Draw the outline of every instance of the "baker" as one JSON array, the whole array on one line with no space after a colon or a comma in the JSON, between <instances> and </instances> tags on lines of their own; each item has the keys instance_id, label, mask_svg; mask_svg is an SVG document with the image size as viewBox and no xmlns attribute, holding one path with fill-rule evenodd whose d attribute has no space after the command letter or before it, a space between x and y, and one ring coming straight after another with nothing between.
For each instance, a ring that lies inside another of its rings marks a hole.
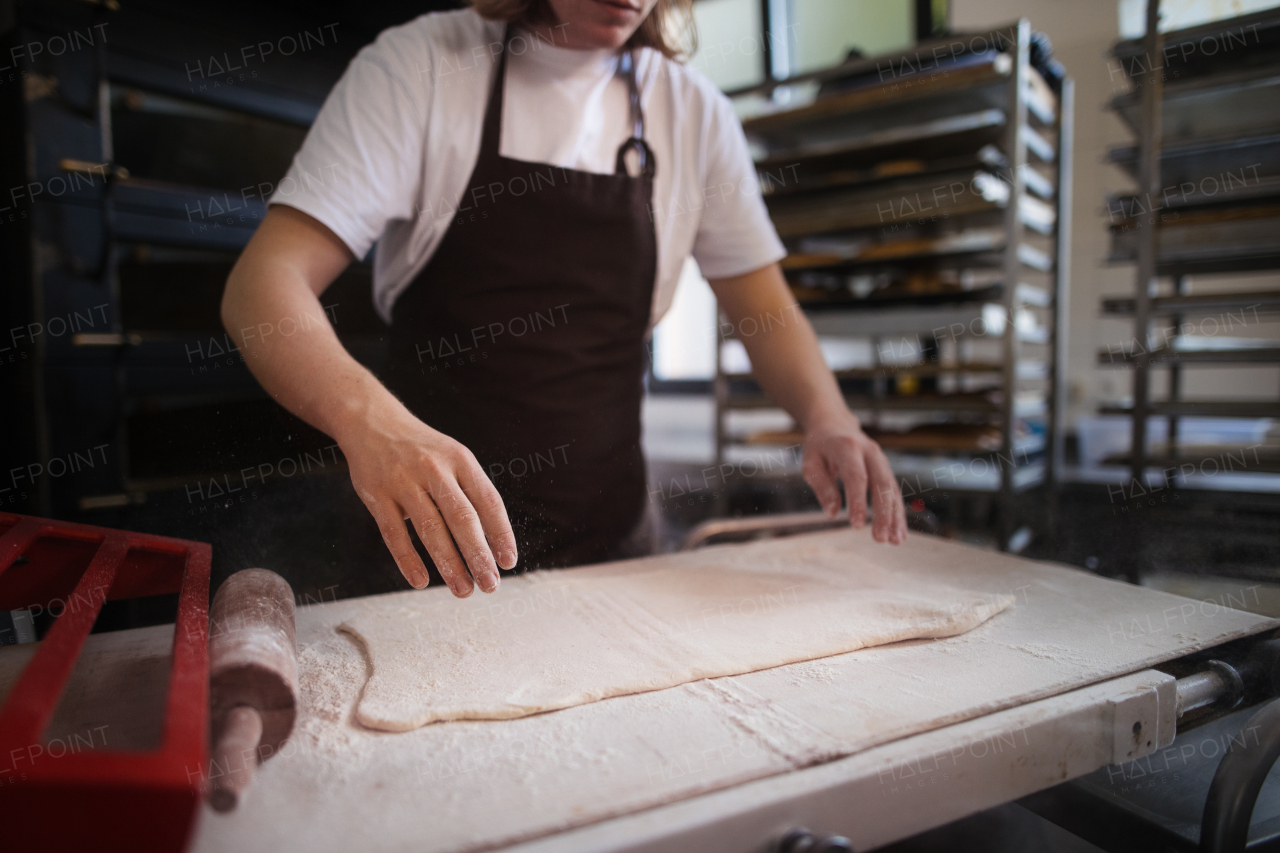
<instances>
[{"instance_id":1,"label":"baker","mask_svg":"<svg viewBox=\"0 0 1280 853\"><path fill-rule=\"evenodd\" d=\"M905 510L885 455L850 412L776 263L785 255L758 192L745 138L728 100L706 79L681 63L671 39L691 0L474 0L471 9L426 15L384 32L355 58L327 99L261 225L233 269L223 299L223 319L260 383L282 405L335 439L348 460L352 481L406 580L421 589L430 577L410 538L407 521L455 596L498 589L500 568L567 566L640 555L652 546L639 422L647 335L669 306L685 259L695 258L731 323L776 319L744 342L760 385L804 429L803 474L828 514L838 514L843 488L854 526L862 526L870 492L875 540L899 544L905 537ZM353 259L365 256L375 242L374 301L390 328L391 359L379 379L345 351L325 317L319 296ZM315 318L301 333L240 335L239 330L271 328L275 318Z\"/></svg>"}]
</instances>

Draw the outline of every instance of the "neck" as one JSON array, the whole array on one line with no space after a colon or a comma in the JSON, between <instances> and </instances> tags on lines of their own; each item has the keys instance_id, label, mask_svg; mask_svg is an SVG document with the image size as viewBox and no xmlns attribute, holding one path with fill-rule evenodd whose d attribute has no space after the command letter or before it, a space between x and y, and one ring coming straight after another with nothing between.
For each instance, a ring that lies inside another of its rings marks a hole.
<instances>
[{"instance_id":1,"label":"neck","mask_svg":"<svg viewBox=\"0 0 1280 853\"><path fill-rule=\"evenodd\" d=\"M554 24L525 25L524 29L540 42L562 48L577 50L621 50L623 46L610 43L597 43L592 40L582 38L574 35L574 28L567 24Z\"/></svg>"}]
</instances>

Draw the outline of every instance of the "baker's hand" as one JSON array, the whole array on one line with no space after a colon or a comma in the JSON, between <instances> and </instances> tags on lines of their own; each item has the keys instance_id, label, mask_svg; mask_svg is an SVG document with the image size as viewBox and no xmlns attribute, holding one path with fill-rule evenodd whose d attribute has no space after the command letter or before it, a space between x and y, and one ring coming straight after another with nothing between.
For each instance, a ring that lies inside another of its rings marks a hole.
<instances>
[{"instance_id":1,"label":"baker's hand","mask_svg":"<svg viewBox=\"0 0 1280 853\"><path fill-rule=\"evenodd\" d=\"M803 477L814 491L826 514L833 518L838 514L841 503L837 479L843 483L851 524L860 530L865 524L868 488L872 494L873 517L872 533L875 541L901 544L906 538L906 514L901 494L887 459L880 446L863 432L856 418L850 413L845 412L808 424L803 451Z\"/></svg>"},{"instance_id":2,"label":"baker's hand","mask_svg":"<svg viewBox=\"0 0 1280 853\"><path fill-rule=\"evenodd\" d=\"M460 598L470 596L476 584L487 593L499 588L498 566L509 570L517 564L517 551L515 538L501 497L472 454L464 445L423 423L398 404L364 418L362 427L339 445L347 459L353 486L377 522L382 536L404 577L417 589L428 585L428 575L402 521L409 520L453 594Z\"/></svg>"}]
</instances>

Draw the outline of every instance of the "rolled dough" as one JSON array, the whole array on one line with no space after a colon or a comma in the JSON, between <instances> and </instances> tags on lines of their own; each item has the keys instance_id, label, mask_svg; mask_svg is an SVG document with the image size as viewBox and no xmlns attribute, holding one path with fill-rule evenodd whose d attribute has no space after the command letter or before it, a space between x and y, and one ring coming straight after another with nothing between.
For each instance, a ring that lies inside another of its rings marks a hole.
<instances>
[{"instance_id":1,"label":"rolled dough","mask_svg":"<svg viewBox=\"0 0 1280 853\"><path fill-rule=\"evenodd\" d=\"M368 728L405 732L435 721L509 719L705 679L746 673L909 639L950 637L969 631L1013 603L1014 596L981 594L914 578L911 573L882 567L875 558L876 545L857 555L803 544L788 552L748 545L729 545L696 552L568 570L536 572L504 580L500 592L457 601L443 587L401 594L403 605L364 610L339 626L364 644L372 669L357 708L357 719Z\"/></svg>"}]
</instances>

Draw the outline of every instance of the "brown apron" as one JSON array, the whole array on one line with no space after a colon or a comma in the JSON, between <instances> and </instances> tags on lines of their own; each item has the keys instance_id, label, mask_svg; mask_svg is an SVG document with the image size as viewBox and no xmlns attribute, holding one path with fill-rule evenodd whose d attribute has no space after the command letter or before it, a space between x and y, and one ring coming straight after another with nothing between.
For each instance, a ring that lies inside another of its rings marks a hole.
<instances>
[{"instance_id":1,"label":"brown apron","mask_svg":"<svg viewBox=\"0 0 1280 853\"><path fill-rule=\"evenodd\" d=\"M650 212L655 161L645 141L632 55L621 56L621 69L628 75L635 135L619 148L615 174L596 174L502 157L499 152L507 50L497 64L487 104L478 160L454 219L429 263L394 304L391 331L391 361L386 383L420 419L471 449L505 501L520 550L520 568L567 566L616 558L645 516L645 467L640 445L640 410L648 328L657 261L656 239ZM639 162L639 175L628 174L627 159Z\"/></svg>"}]
</instances>

